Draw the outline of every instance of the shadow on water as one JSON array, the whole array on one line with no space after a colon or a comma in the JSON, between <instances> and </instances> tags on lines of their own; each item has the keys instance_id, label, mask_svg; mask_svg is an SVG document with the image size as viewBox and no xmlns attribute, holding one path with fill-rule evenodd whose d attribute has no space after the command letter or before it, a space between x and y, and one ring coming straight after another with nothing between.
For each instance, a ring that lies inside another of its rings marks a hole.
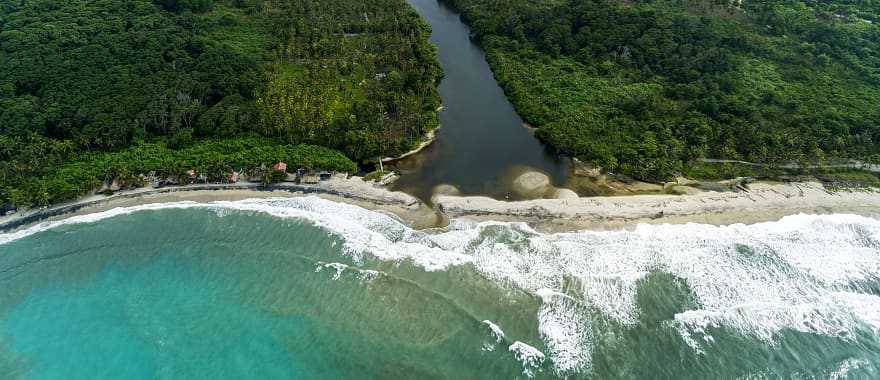
<instances>
[{"instance_id":1,"label":"shadow on water","mask_svg":"<svg viewBox=\"0 0 880 380\"><path fill-rule=\"evenodd\" d=\"M543 172L549 176L554 185L563 185L568 169L568 159L559 157L546 149L527 129L495 80L481 49L470 40L470 30L460 19L456 12L436 0L407 0L432 27L431 41L439 49L439 60L445 75L438 89L445 108L439 115L441 126L435 142L421 152L395 163L394 167L403 174L395 185L395 190L405 191L425 200L429 199L435 186L446 183L455 186L464 194L478 194L503 199L509 194L512 178L526 167Z\"/></svg>"}]
</instances>

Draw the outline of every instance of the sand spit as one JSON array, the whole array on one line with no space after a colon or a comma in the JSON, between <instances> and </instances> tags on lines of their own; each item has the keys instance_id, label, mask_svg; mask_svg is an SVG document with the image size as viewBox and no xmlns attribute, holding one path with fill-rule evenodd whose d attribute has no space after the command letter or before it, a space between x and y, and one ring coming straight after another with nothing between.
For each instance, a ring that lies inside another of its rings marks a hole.
<instances>
[{"instance_id":1,"label":"sand spit","mask_svg":"<svg viewBox=\"0 0 880 380\"><path fill-rule=\"evenodd\" d=\"M542 199L514 202L506 202L484 197L469 197L442 195L435 196L435 205L450 217L475 220L516 221L526 222L541 230L553 231L587 229L616 229L639 223L685 223L692 222L719 225L741 223L753 223L775 220L787 215L802 213L815 214L850 213L868 216L880 216L880 191L829 192L818 182L798 183L756 183L751 185L748 191L736 192L718 192L700 191L686 195L642 195L607 197L591 197L560 199Z\"/></svg>"}]
</instances>

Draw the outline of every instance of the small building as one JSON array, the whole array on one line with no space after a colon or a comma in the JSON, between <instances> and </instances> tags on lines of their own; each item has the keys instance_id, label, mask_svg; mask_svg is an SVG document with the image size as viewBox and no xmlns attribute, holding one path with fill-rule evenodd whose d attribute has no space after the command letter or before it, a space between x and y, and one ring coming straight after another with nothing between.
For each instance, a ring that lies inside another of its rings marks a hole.
<instances>
[{"instance_id":1,"label":"small building","mask_svg":"<svg viewBox=\"0 0 880 380\"><path fill-rule=\"evenodd\" d=\"M280 161L274 165L273 168L275 170L282 171L286 172L288 167L287 163L281 162Z\"/></svg>"},{"instance_id":2,"label":"small building","mask_svg":"<svg viewBox=\"0 0 880 380\"><path fill-rule=\"evenodd\" d=\"M197 178L197 174L195 170L193 169L191 169L186 172L186 173L189 179L190 184L191 183L195 182Z\"/></svg>"},{"instance_id":3,"label":"small building","mask_svg":"<svg viewBox=\"0 0 880 380\"><path fill-rule=\"evenodd\" d=\"M235 183L239 181L240 173L234 170L229 174L228 179L230 183Z\"/></svg>"}]
</instances>

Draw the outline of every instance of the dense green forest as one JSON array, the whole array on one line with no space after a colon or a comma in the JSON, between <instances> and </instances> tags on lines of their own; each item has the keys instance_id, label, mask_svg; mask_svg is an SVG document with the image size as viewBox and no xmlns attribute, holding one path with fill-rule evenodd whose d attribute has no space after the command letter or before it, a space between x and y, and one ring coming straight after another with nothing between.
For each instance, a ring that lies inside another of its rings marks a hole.
<instances>
[{"instance_id":1,"label":"dense green forest","mask_svg":"<svg viewBox=\"0 0 880 380\"><path fill-rule=\"evenodd\" d=\"M312 165L327 169L354 170L354 164L410 150L427 131L437 126L436 110L440 101L435 89L441 75L434 49L427 41L429 29L403 0L0 0L0 204L43 205L73 198L117 177L128 178L151 170L166 176L193 168L213 175L245 165L266 164L255 160L290 160L291 165ZM324 146L335 151L302 144Z\"/></svg>"},{"instance_id":2,"label":"dense green forest","mask_svg":"<svg viewBox=\"0 0 880 380\"><path fill-rule=\"evenodd\" d=\"M609 170L649 180L666 180L676 173L688 172L700 158L736 159L762 163L816 163L842 157L878 162L880 150L880 2L841 0L734 0L445 0L460 11L486 52L494 73L516 108L528 122L538 127L537 136L563 152L587 160Z\"/></svg>"}]
</instances>

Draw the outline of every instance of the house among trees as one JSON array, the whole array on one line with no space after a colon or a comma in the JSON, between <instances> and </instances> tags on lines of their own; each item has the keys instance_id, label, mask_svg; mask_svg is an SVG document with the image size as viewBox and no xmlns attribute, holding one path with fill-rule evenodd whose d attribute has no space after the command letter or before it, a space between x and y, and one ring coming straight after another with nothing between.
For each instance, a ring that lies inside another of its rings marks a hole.
<instances>
[{"instance_id":1,"label":"house among trees","mask_svg":"<svg viewBox=\"0 0 880 380\"><path fill-rule=\"evenodd\" d=\"M230 183L234 183L238 182L240 175L241 174L237 171L234 170L229 174L228 179Z\"/></svg>"},{"instance_id":2,"label":"house among trees","mask_svg":"<svg viewBox=\"0 0 880 380\"><path fill-rule=\"evenodd\" d=\"M282 171L286 172L287 170L288 165L285 163L280 161L274 165L273 168L275 170Z\"/></svg>"}]
</instances>

